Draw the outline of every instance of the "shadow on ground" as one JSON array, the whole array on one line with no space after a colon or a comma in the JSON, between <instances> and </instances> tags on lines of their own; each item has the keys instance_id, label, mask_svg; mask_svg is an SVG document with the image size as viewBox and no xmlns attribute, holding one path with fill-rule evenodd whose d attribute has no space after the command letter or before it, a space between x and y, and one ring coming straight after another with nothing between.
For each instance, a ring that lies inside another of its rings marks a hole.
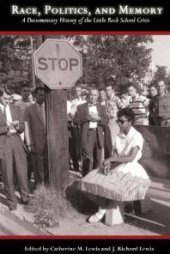
<instances>
[{"instance_id":1,"label":"shadow on ground","mask_svg":"<svg viewBox=\"0 0 170 254\"><path fill-rule=\"evenodd\" d=\"M146 213L141 215L142 216L133 216L127 215L126 218L126 223L129 223L134 225L134 226L142 228L153 232L159 234L167 235L170 234L170 216L169 218L170 210L170 203L168 207L168 203L162 204L161 201L157 200L151 200L151 210Z\"/></svg>"},{"instance_id":2,"label":"shadow on ground","mask_svg":"<svg viewBox=\"0 0 170 254\"><path fill-rule=\"evenodd\" d=\"M96 212L98 208L96 204L89 198L89 196L80 190L78 188L79 181L75 181L67 188L66 193L66 198L70 203L73 208L79 213L86 215L90 215Z\"/></svg>"}]
</instances>

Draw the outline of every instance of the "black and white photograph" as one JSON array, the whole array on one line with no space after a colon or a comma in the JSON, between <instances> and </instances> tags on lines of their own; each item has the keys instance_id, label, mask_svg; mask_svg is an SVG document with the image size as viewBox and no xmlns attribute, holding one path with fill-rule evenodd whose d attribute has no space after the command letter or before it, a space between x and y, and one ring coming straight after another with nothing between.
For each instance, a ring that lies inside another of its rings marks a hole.
<instances>
[{"instance_id":1,"label":"black and white photograph","mask_svg":"<svg viewBox=\"0 0 170 254\"><path fill-rule=\"evenodd\" d=\"M14 33L10 35L0 35L0 218L0 236L7 236L99 236L161 236L170 235L170 220L169 216L170 208L170 35L138 34L125 33L121 34L96 34L88 33L76 34L66 33L53 35L40 33L36 35Z\"/></svg>"},{"instance_id":2,"label":"black and white photograph","mask_svg":"<svg viewBox=\"0 0 170 254\"><path fill-rule=\"evenodd\" d=\"M169 253L170 241L170 87L170 18L168 0L113 0L98 0L94 1L82 0L41 0L33 1L8 0L1 3L0 14L0 248L2 253L10 253L14 251L18 254L53 253Z\"/></svg>"}]
</instances>

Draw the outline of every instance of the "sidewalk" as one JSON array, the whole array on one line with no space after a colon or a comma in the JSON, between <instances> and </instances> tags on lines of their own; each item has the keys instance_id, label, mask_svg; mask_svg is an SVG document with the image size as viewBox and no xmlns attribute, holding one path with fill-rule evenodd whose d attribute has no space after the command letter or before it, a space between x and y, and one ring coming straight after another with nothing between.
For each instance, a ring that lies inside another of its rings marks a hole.
<instances>
[{"instance_id":1,"label":"sidewalk","mask_svg":"<svg viewBox=\"0 0 170 254\"><path fill-rule=\"evenodd\" d=\"M1 208L0 210L0 235L44 235L44 233L42 231L35 227L26 220L25 219L21 219L20 216L17 216L7 211L1 211Z\"/></svg>"},{"instance_id":2,"label":"sidewalk","mask_svg":"<svg viewBox=\"0 0 170 254\"><path fill-rule=\"evenodd\" d=\"M30 214L26 212L23 205L19 204L17 206L17 210L11 212L8 208L5 195L4 194L3 185L0 181L0 235L44 235L44 232L34 225L33 224L33 214ZM16 191L16 196L18 196L18 194Z\"/></svg>"},{"instance_id":3,"label":"sidewalk","mask_svg":"<svg viewBox=\"0 0 170 254\"><path fill-rule=\"evenodd\" d=\"M152 209L148 212L141 216L137 216L126 214L125 219L125 223L120 225L116 225L111 227L107 226L102 222L95 224L90 224L86 222L86 218L91 214L90 208L90 204L86 202L84 203L85 209L79 213L71 214L65 218L63 217L56 228L51 228L47 229L47 232L44 232L44 235L50 234L53 235L88 235L113 235L111 236L120 235L154 235L170 235L170 202L166 202L156 199L152 199L151 205ZM18 205L18 209L12 213L17 219L26 221L33 225L34 218L34 214L29 213L25 210L23 205ZM5 197L2 191L0 193L0 211L8 210L5 201ZM25 233L20 230L18 232L19 235L23 235ZM80 193L76 198L81 199ZM81 201L81 204L83 201L83 197Z\"/></svg>"}]
</instances>

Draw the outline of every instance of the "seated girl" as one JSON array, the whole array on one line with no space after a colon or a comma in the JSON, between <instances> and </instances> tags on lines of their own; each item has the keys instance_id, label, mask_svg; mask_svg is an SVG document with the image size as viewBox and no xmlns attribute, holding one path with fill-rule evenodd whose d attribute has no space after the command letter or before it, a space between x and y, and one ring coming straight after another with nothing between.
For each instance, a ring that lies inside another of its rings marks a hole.
<instances>
[{"instance_id":1,"label":"seated girl","mask_svg":"<svg viewBox=\"0 0 170 254\"><path fill-rule=\"evenodd\" d=\"M97 196L96 200L100 201L99 210L93 215L88 218L89 223L95 223L100 221L105 215L108 207L111 200L117 202L131 201L140 200L144 199L148 188L149 188L150 182L149 178L145 170L138 162L142 156L143 143L144 141L141 133L136 130L133 126L134 118L134 114L132 110L127 108L123 108L118 113L118 123L120 127L120 133L116 137L114 152L112 156L108 159L104 160L101 167L93 170L82 179L80 186L81 190L92 194ZM102 203L101 201L102 196Z\"/></svg>"}]
</instances>

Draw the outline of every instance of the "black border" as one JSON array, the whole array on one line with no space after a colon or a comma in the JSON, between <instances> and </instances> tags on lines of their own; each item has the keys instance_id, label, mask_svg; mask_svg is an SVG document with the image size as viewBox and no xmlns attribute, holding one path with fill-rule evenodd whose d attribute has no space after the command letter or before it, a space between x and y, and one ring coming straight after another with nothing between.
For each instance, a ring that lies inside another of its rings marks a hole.
<instances>
[{"instance_id":1,"label":"black border","mask_svg":"<svg viewBox=\"0 0 170 254\"><path fill-rule=\"evenodd\" d=\"M73 35L89 34L96 35L119 35L123 34L144 35L148 34L153 35L166 35L170 34L170 15L169 0L128 0L96 0L94 5L91 0L81 0L81 5L79 0L65 0L59 1L64 6L87 6L92 10L97 6L115 6L118 4L128 4L134 6L164 6L164 11L163 15L154 17L152 24L139 26L128 25L124 26L107 26L109 25L101 26L85 26L81 27L69 26L51 27L48 25L32 25L26 26L20 22L21 17L15 17L10 15L9 8L10 4L16 4L24 6L35 6L41 7L44 2L55 6L59 5L57 0L37 0L35 5L35 0L6 0L1 3L0 14L0 35L58 35L56 34L64 35L68 34ZM114 246L121 245L133 246L136 245L148 246L149 245L154 247L155 251L150 253L169 253L170 241L170 235L165 235L157 236L153 235L134 236L113 236L96 236L88 235L80 236L76 235L72 236L68 235L62 235L58 236L0 236L0 247L1 251L10 253L14 251L19 254L22 253L26 253L23 248L28 245L43 246L43 245L50 246L54 245L73 246L86 245L93 247L97 245L103 246L114 245ZM29 251L29 253L35 253L35 251ZM64 254L69 252L60 252ZM88 252L80 252L84 254Z\"/></svg>"}]
</instances>

